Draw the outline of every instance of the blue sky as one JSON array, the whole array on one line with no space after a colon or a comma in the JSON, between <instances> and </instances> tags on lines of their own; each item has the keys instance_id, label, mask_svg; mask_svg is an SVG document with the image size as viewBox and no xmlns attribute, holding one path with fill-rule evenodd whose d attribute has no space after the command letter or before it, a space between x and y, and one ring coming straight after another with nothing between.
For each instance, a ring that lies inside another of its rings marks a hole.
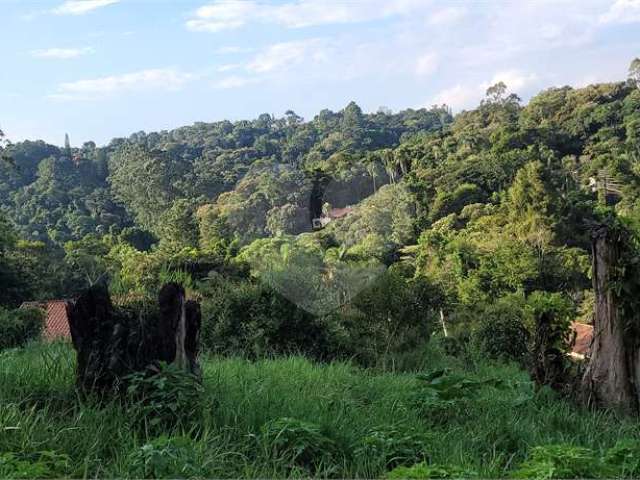
<instances>
[{"instance_id":1,"label":"blue sky","mask_svg":"<svg viewBox=\"0 0 640 480\"><path fill-rule=\"evenodd\" d=\"M72 0L36 1L0 0L2 60L0 68L0 126L12 141L40 138L59 145L68 131L74 146L91 139L99 144L138 131L169 129L199 121L252 118L263 112L281 116L289 108L308 119L324 108L338 110L354 99L367 112L383 106L396 110L448 103L455 111L476 106L488 85L502 80L525 100L544 87L566 85L582 86L594 82L624 79L631 59L640 55L640 0L544 0L516 1L352 0Z\"/></svg>"}]
</instances>

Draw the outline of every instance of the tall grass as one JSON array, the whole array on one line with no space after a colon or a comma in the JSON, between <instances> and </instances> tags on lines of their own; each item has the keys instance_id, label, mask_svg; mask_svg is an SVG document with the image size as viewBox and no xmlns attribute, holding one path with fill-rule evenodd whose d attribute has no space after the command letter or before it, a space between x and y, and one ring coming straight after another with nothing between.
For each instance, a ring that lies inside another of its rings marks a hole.
<instances>
[{"instance_id":1,"label":"tall grass","mask_svg":"<svg viewBox=\"0 0 640 480\"><path fill-rule=\"evenodd\" d=\"M495 379L506 386L496 389L488 384L468 398L452 403L422 404L421 382L414 373L377 372L360 369L347 363L315 364L297 356L253 362L230 358L203 358L203 406L197 422L157 431L141 424L121 402L80 398L74 391L74 353L67 344L34 344L22 349L0 353L0 476L13 474L2 470L2 455L12 454L14 458L40 459L44 451L66 460L43 475L76 477L187 476L264 478L312 475L330 477L381 477L396 464L425 461L429 464L461 466L484 477L507 477L534 446L563 443L592 448L598 452L613 446L619 439L640 439L636 422L606 413L589 412L555 397L549 390L534 392L525 374L512 365L480 363L463 364L432 346L423 352L425 370L446 366L472 380ZM283 438L300 450L324 438L335 452L311 468L283 454Z\"/></svg>"}]
</instances>

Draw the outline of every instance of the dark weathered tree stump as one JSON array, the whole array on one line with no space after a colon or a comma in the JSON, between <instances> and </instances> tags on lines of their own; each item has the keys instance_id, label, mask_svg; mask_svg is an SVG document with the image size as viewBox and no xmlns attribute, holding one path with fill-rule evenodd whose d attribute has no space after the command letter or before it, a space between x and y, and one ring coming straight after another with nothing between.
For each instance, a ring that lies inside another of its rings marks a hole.
<instances>
[{"instance_id":1,"label":"dark weathered tree stump","mask_svg":"<svg viewBox=\"0 0 640 480\"><path fill-rule=\"evenodd\" d=\"M197 361L199 332L201 319L199 303L186 300L184 289L175 283L164 285L159 294L157 312L137 312L130 309L114 308L107 287L99 284L90 288L75 301L67 305L67 309L73 345L77 353L77 382L79 387L88 391L101 391L121 388L126 384L125 377L130 374L158 366L161 362L174 363L187 372L199 375L200 369Z\"/></svg>"},{"instance_id":2,"label":"dark weathered tree stump","mask_svg":"<svg viewBox=\"0 0 640 480\"><path fill-rule=\"evenodd\" d=\"M582 380L581 390L585 401L592 406L612 408L631 413L638 413L640 398L640 353L637 342L630 338L624 327L624 319L620 317L620 299L612 286L614 274L619 267L620 251L621 246L619 236L612 233L608 225L600 225L592 230L592 274L595 297L594 326L594 333L590 360Z\"/></svg>"}]
</instances>

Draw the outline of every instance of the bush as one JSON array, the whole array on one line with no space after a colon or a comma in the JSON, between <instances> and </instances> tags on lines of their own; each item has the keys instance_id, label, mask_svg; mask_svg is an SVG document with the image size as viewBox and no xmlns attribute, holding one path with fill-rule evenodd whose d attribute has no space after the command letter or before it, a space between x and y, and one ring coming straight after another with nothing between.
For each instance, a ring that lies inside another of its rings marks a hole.
<instances>
[{"instance_id":1,"label":"bush","mask_svg":"<svg viewBox=\"0 0 640 480\"><path fill-rule=\"evenodd\" d=\"M464 374L455 373L446 369L442 369L425 374L418 375L419 382L413 393L413 402L417 409L424 418L433 424L438 425L461 419L469 415L468 410L478 399L483 391L487 389L506 389L504 382L497 378L474 379Z\"/></svg>"},{"instance_id":2,"label":"bush","mask_svg":"<svg viewBox=\"0 0 640 480\"><path fill-rule=\"evenodd\" d=\"M466 353L468 344L468 338L460 336L453 337L452 335L447 337L441 337L439 340L440 345L445 354L454 357L459 357Z\"/></svg>"},{"instance_id":3,"label":"bush","mask_svg":"<svg viewBox=\"0 0 640 480\"><path fill-rule=\"evenodd\" d=\"M422 278L413 278L413 271L405 269L401 263L391 267L382 274L353 300L350 306L357 314L356 321L349 323L349 342L357 346L356 354L361 363L368 366L377 364L385 367L400 353L406 352L424 344L430 338L434 307L438 303L439 293L434 287ZM346 324L343 319L337 318L338 325Z\"/></svg>"},{"instance_id":4,"label":"bush","mask_svg":"<svg viewBox=\"0 0 640 480\"><path fill-rule=\"evenodd\" d=\"M522 362L526 359L528 352L528 347L529 333L520 319L495 317L484 320L474 332L473 337L473 344L479 351L491 359L504 360L510 360Z\"/></svg>"},{"instance_id":5,"label":"bush","mask_svg":"<svg viewBox=\"0 0 640 480\"><path fill-rule=\"evenodd\" d=\"M415 280L398 268L390 268L348 303L324 315L315 315L289 300L268 285L246 281L232 281L218 276L201 285L203 320L201 342L203 348L217 354L239 355L253 359L272 355L291 354L303 354L316 360L353 359L364 365L385 364L387 359L422 344L428 339L430 331L430 306L434 296L431 288L424 280Z\"/></svg>"},{"instance_id":6,"label":"bush","mask_svg":"<svg viewBox=\"0 0 640 480\"><path fill-rule=\"evenodd\" d=\"M618 442L615 446L609 449L605 454L603 460L604 464L612 471L611 475L618 477L631 477L636 478L640 476L640 441L627 440Z\"/></svg>"},{"instance_id":7,"label":"bush","mask_svg":"<svg viewBox=\"0 0 640 480\"><path fill-rule=\"evenodd\" d=\"M398 467L387 474L385 478L393 480L412 479L445 478L472 478L477 476L477 472L457 466L429 465L423 462L409 467Z\"/></svg>"},{"instance_id":8,"label":"bush","mask_svg":"<svg viewBox=\"0 0 640 480\"><path fill-rule=\"evenodd\" d=\"M640 442L636 440L625 440L606 450L603 455L599 455L591 449L577 446L563 444L534 447L529 455L528 459L511 475L515 478L558 478L562 479L573 478L636 478L640 472Z\"/></svg>"},{"instance_id":9,"label":"bush","mask_svg":"<svg viewBox=\"0 0 640 480\"><path fill-rule=\"evenodd\" d=\"M20 347L29 341L37 338L41 335L44 325L44 312L38 308L28 308L12 310L8 310L0 307L0 350L8 348Z\"/></svg>"},{"instance_id":10,"label":"bush","mask_svg":"<svg viewBox=\"0 0 640 480\"><path fill-rule=\"evenodd\" d=\"M527 460L512 474L513 478L525 478L548 479L555 478L562 479L585 478L596 478L602 475L602 468L599 460L591 449L563 444L557 445L539 446L533 448Z\"/></svg>"},{"instance_id":11,"label":"bush","mask_svg":"<svg viewBox=\"0 0 640 480\"><path fill-rule=\"evenodd\" d=\"M364 459L374 464L379 464L382 469L394 468L399 465L410 465L424 460L427 455L428 445L428 439L424 434L420 434L409 428L379 428L371 430L366 436L362 438L354 450L354 457Z\"/></svg>"},{"instance_id":12,"label":"bush","mask_svg":"<svg viewBox=\"0 0 640 480\"><path fill-rule=\"evenodd\" d=\"M68 456L49 451L43 451L30 454L26 453L6 453L0 454L0 478L15 479L46 478L59 478L68 474L70 460Z\"/></svg>"},{"instance_id":13,"label":"bush","mask_svg":"<svg viewBox=\"0 0 640 480\"><path fill-rule=\"evenodd\" d=\"M481 313L482 320L472 333L471 343L475 349L489 358L497 360L509 360L523 363L528 355L530 334L524 322L526 311L525 299L519 295L512 295L498 299L494 304L485 307Z\"/></svg>"},{"instance_id":14,"label":"bush","mask_svg":"<svg viewBox=\"0 0 640 480\"><path fill-rule=\"evenodd\" d=\"M182 370L174 364L161 363L158 371L148 370L144 372L137 372L127 376L124 380L127 384L127 393L132 402L129 406L132 414L132 418L147 422L150 427L162 428L179 424L187 424L198 417L201 411L203 389L197 377Z\"/></svg>"},{"instance_id":15,"label":"bush","mask_svg":"<svg viewBox=\"0 0 640 480\"><path fill-rule=\"evenodd\" d=\"M573 332L571 328L571 322L577 313L575 306L571 300L564 295L559 293L552 293L540 291L535 291L530 294L527 300L526 311L538 327L540 320L545 319L550 323L548 326L548 344L544 347L548 349L555 349L560 352L567 353L570 351L570 345L573 339Z\"/></svg>"},{"instance_id":16,"label":"bush","mask_svg":"<svg viewBox=\"0 0 640 480\"><path fill-rule=\"evenodd\" d=\"M305 354L312 358L326 360L336 357L335 346L336 342L328 325L296 305L266 285L247 281L233 281L218 277L201 285L203 321L201 331L201 344L204 349L216 354L237 355L253 359L274 355L289 354Z\"/></svg>"},{"instance_id":17,"label":"bush","mask_svg":"<svg viewBox=\"0 0 640 480\"><path fill-rule=\"evenodd\" d=\"M191 439L184 437L169 438L163 435L146 444L131 453L128 459L130 468L127 472L128 477L150 479L157 478L201 478L206 476L201 460L197 454L194 443Z\"/></svg>"},{"instance_id":18,"label":"bush","mask_svg":"<svg viewBox=\"0 0 640 480\"><path fill-rule=\"evenodd\" d=\"M338 455L338 449L334 441L317 425L291 418L280 418L262 425L260 439L271 458L287 462L290 468L300 467L311 472L317 472L321 470L325 473L329 473L335 469L335 462Z\"/></svg>"}]
</instances>

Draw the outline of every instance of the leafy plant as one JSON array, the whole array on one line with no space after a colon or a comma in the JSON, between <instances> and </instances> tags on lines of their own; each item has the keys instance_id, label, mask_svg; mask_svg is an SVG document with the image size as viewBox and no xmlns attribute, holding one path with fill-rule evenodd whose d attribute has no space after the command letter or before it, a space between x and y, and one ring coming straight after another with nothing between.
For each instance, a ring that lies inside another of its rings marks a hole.
<instances>
[{"instance_id":1,"label":"leafy plant","mask_svg":"<svg viewBox=\"0 0 640 480\"><path fill-rule=\"evenodd\" d=\"M516 470L512 474L512 478L527 478L546 479L557 478L561 479L584 478L595 478L601 476L602 468L600 461L592 449L564 444L557 445L538 446L533 448L527 460Z\"/></svg>"},{"instance_id":2,"label":"leafy plant","mask_svg":"<svg viewBox=\"0 0 640 480\"><path fill-rule=\"evenodd\" d=\"M70 459L67 455L61 454L51 451L43 451L29 454L25 453L6 453L0 454L0 478L15 479L46 478L58 478L67 474L70 466Z\"/></svg>"},{"instance_id":3,"label":"leafy plant","mask_svg":"<svg viewBox=\"0 0 640 480\"><path fill-rule=\"evenodd\" d=\"M409 467L401 466L396 468L388 473L385 478L392 480L411 479L444 478L471 478L477 476L477 472L457 466L428 465L427 463L423 462Z\"/></svg>"},{"instance_id":4,"label":"leafy plant","mask_svg":"<svg viewBox=\"0 0 640 480\"><path fill-rule=\"evenodd\" d=\"M629 477L638 477L640 474L640 441L636 440L619 441L614 447L607 450L603 457L603 463L614 471L616 476Z\"/></svg>"},{"instance_id":5,"label":"leafy plant","mask_svg":"<svg viewBox=\"0 0 640 480\"><path fill-rule=\"evenodd\" d=\"M453 373L445 369L430 372L432 373L418 375L418 379L421 380L419 392L425 401L435 403L454 403L459 400L469 399L480 390L486 387L490 387L499 388L504 386L504 383L498 379L473 380L463 375Z\"/></svg>"},{"instance_id":6,"label":"leafy plant","mask_svg":"<svg viewBox=\"0 0 640 480\"><path fill-rule=\"evenodd\" d=\"M512 360L521 362L526 358L528 351L528 345L529 333L520 319L511 317L495 316L491 316L482 322L473 335L473 343L482 353L493 359Z\"/></svg>"},{"instance_id":7,"label":"leafy plant","mask_svg":"<svg viewBox=\"0 0 640 480\"><path fill-rule=\"evenodd\" d=\"M524 322L526 303L523 295L514 294L503 296L490 305L486 306L482 312L482 320L472 334L472 344L481 353L492 359L501 360L511 360L523 363L526 358L528 351L529 332Z\"/></svg>"},{"instance_id":8,"label":"leafy plant","mask_svg":"<svg viewBox=\"0 0 640 480\"><path fill-rule=\"evenodd\" d=\"M0 307L0 350L7 348L12 348L22 346L30 340L37 338L41 334L44 324L44 314L41 309L36 308L32 308L9 310Z\"/></svg>"},{"instance_id":9,"label":"leafy plant","mask_svg":"<svg viewBox=\"0 0 640 480\"><path fill-rule=\"evenodd\" d=\"M189 478L206 476L203 470L202 462L197 453L193 441L185 437L173 437L161 436L144 445L130 454L129 459L130 469L129 473L132 477L143 478Z\"/></svg>"},{"instance_id":10,"label":"leafy plant","mask_svg":"<svg viewBox=\"0 0 640 480\"><path fill-rule=\"evenodd\" d=\"M149 370L131 374L124 379L127 384L127 393L132 402L130 406L135 416L147 422L151 427L155 427L188 423L198 416L202 403L201 398L203 390L198 378L192 374L186 372L174 364L161 363L155 371Z\"/></svg>"},{"instance_id":11,"label":"leafy plant","mask_svg":"<svg viewBox=\"0 0 640 480\"><path fill-rule=\"evenodd\" d=\"M374 463L381 463L384 469L391 468L401 465L412 464L424 460L428 453L428 438L423 434L418 433L409 428L395 428L379 428L371 430L367 435L360 440L359 444L354 450L354 457L370 459Z\"/></svg>"},{"instance_id":12,"label":"leafy plant","mask_svg":"<svg viewBox=\"0 0 640 480\"><path fill-rule=\"evenodd\" d=\"M301 467L314 472L321 469L326 471L331 469L338 452L335 442L327 436L320 426L295 419L286 417L271 421L262 426L260 438L264 446L272 458L286 461L292 467Z\"/></svg>"}]
</instances>

